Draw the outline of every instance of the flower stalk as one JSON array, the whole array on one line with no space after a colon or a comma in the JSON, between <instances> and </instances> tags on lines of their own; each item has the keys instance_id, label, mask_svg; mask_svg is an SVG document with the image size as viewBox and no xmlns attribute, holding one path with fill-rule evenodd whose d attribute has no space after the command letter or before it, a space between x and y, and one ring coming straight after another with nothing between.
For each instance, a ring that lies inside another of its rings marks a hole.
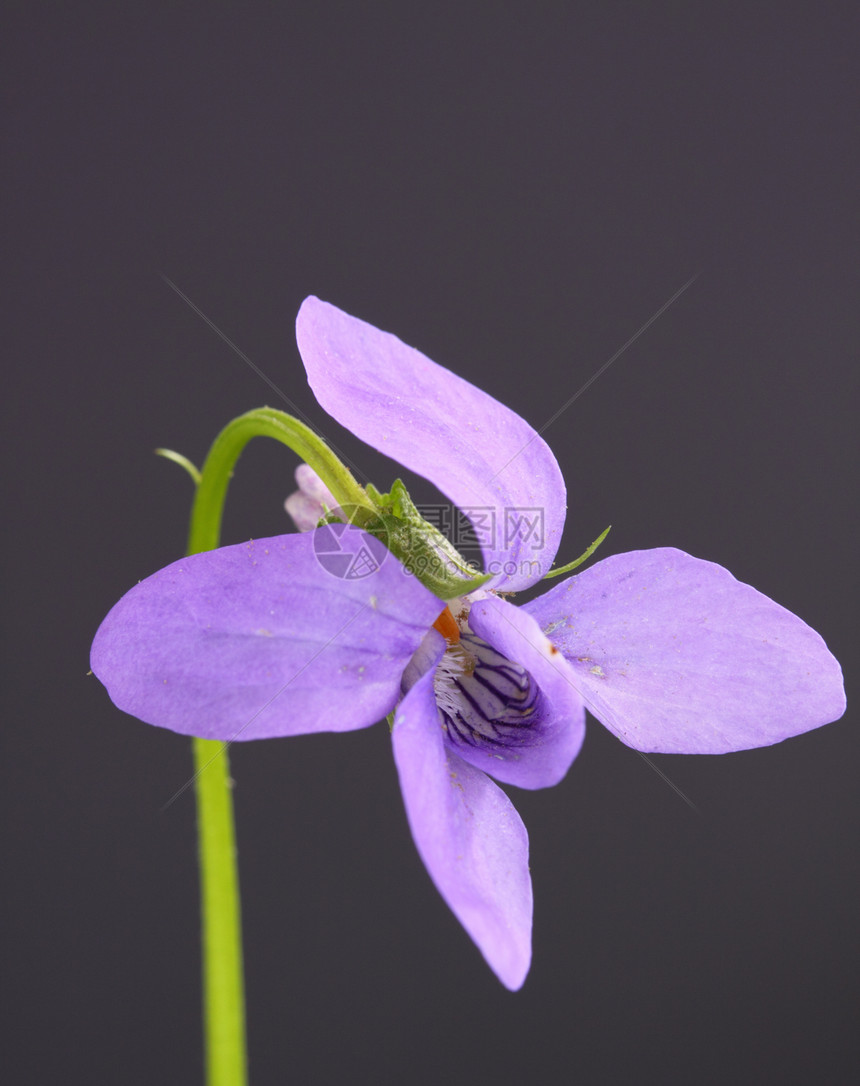
<instances>
[{"instance_id":1,"label":"flower stalk","mask_svg":"<svg viewBox=\"0 0 860 1086\"><path fill-rule=\"evenodd\" d=\"M292 449L321 477L332 494L340 504L360 510L368 506L367 496L350 472L319 437L305 425L285 413L269 408L260 408L248 412L231 421L216 438L203 465L201 482L197 486L192 514L188 545L188 555L218 548L224 502L234 466L246 444L254 437L267 436L279 441Z\"/></svg>"},{"instance_id":2,"label":"flower stalk","mask_svg":"<svg viewBox=\"0 0 860 1086\"><path fill-rule=\"evenodd\" d=\"M240 895L232 791L227 743L195 736L193 743L201 889L201 922L204 1036L207 1086L245 1086L247 1079L246 1033ZM322 476L339 503L364 506L364 493L348 470L313 432L297 420L272 408L255 409L231 421L216 438L200 473L195 477L196 489L190 521L188 555L215 549L219 546L224 504L233 468L246 444L256 436L269 436L289 446ZM169 457L187 468L188 460L170 452Z\"/></svg>"},{"instance_id":3,"label":"flower stalk","mask_svg":"<svg viewBox=\"0 0 860 1086\"><path fill-rule=\"evenodd\" d=\"M198 848L201 883L201 921L204 1036L207 1086L246 1086L247 1072L243 964L239 885L232 794L227 745L218 741L194 737L193 742L198 831Z\"/></svg>"}]
</instances>

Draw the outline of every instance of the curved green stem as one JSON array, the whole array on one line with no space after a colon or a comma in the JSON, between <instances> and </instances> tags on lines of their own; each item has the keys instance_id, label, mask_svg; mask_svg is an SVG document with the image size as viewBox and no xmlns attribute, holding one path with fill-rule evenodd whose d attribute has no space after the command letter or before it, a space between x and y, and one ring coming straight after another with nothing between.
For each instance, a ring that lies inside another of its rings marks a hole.
<instances>
[{"instance_id":1,"label":"curved green stem","mask_svg":"<svg viewBox=\"0 0 860 1086\"><path fill-rule=\"evenodd\" d=\"M317 435L305 425L285 413L268 408L261 408L249 412L231 421L216 438L203 466L201 482L196 491L188 548L189 554L218 547L221 517L227 489L235 463L248 441L257 436L268 436L289 446L319 475L340 505L364 508L369 506L367 495L348 470ZM368 507L368 516L373 513Z\"/></svg>"},{"instance_id":2,"label":"curved green stem","mask_svg":"<svg viewBox=\"0 0 860 1086\"><path fill-rule=\"evenodd\" d=\"M200 870L206 1072L208 1086L245 1086L247 1079L243 969L239 886L232 795L227 745L217 741L193 738L197 803ZM188 555L216 548L219 544L224 502L233 468L244 447L255 436L269 436L289 446L321 476L340 505L367 507L367 496L346 468L310 429L284 413L265 407L247 413L230 422L215 439L198 480L189 529ZM186 467L185 458L168 454Z\"/></svg>"}]
</instances>

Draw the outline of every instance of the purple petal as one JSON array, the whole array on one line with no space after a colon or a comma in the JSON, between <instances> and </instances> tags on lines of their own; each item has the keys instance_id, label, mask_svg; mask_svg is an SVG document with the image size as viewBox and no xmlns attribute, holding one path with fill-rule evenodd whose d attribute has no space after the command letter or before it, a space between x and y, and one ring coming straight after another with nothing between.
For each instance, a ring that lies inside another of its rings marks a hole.
<instances>
[{"instance_id":1,"label":"purple petal","mask_svg":"<svg viewBox=\"0 0 860 1086\"><path fill-rule=\"evenodd\" d=\"M315 471L306 464L302 463L296 469L295 476L299 489L288 496L284 502L285 509L292 519L298 531L304 532L314 529L326 513L338 509L338 503Z\"/></svg>"},{"instance_id":2,"label":"purple petal","mask_svg":"<svg viewBox=\"0 0 860 1086\"><path fill-rule=\"evenodd\" d=\"M290 516L299 532L306 532L316 527L324 514L324 509L319 503L300 491L289 494L284 503L285 510Z\"/></svg>"},{"instance_id":3,"label":"purple petal","mask_svg":"<svg viewBox=\"0 0 860 1086\"><path fill-rule=\"evenodd\" d=\"M531 960L532 891L528 865L528 837L520 817L504 793L484 774L445 749L433 688L432 667L411 689L397 710L392 741L407 815L415 843L435 885L503 984L513 991L522 986ZM437 662L445 649L440 636Z\"/></svg>"},{"instance_id":4,"label":"purple petal","mask_svg":"<svg viewBox=\"0 0 860 1086\"><path fill-rule=\"evenodd\" d=\"M503 742L485 741L478 735L467 744L457 742L452 728L448 729L451 743L463 759L501 781L530 789L554 786L564 777L582 745L585 728L584 704L576 688L574 674L562 655L542 632L534 617L503 599L490 598L473 604L469 616L469 627L502 656L526 668L538 690L532 712L525 724L505 729Z\"/></svg>"},{"instance_id":5,"label":"purple petal","mask_svg":"<svg viewBox=\"0 0 860 1086\"><path fill-rule=\"evenodd\" d=\"M840 667L818 634L795 616L719 566L668 548L615 555L570 578L525 607L569 660L589 710L628 745L646 752L718 753L769 745L837 719L846 708Z\"/></svg>"},{"instance_id":6,"label":"purple petal","mask_svg":"<svg viewBox=\"0 0 860 1086\"><path fill-rule=\"evenodd\" d=\"M90 664L117 706L147 722L182 733L228 741L360 728L382 719L397 702L402 671L439 612L441 603L374 540L349 527L342 541L346 556L363 540L381 564L365 577L360 564L345 570L331 564L343 556L319 550L326 541L321 530L266 539L199 554L175 563L138 584L109 612L94 640Z\"/></svg>"},{"instance_id":7,"label":"purple petal","mask_svg":"<svg viewBox=\"0 0 860 1086\"><path fill-rule=\"evenodd\" d=\"M470 518L482 547L486 571L499 575L493 586L514 590L532 585L549 569L559 544L565 515L565 489L559 468L548 446L524 420L496 400L394 337L311 296L302 304L297 321L297 341L313 391L325 410L362 440L434 483Z\"/></svg>"},{"instance_id":8,"label":"purple petal","mask_svg":"<svg viewBox=\"0 0 860 1086\"><path fill-rule=\"evenodd\" d=\"M320 505L329 510L333 510L337 508L338 503L316 471L305 463L300 463L295 470L295 478L301 492Z\"/></svg>"}]
</instances>

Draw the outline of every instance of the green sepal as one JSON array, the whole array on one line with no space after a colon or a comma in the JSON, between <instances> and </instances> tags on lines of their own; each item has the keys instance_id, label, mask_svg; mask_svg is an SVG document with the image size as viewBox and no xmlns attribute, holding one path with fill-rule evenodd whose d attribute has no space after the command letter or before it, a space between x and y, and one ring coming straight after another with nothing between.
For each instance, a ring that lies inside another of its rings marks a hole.
<instances>
[{"instance_id":1,"label":"green sepal","mask_svg":"<svg viewBox=\"0 0 860 1086\"><path fill-rule=\"evenodd\" d=\"M382 541L413 575L442 600L452 599L475 590L487 582L491 575L479 573L466 561L440 531L422 517L401 480L396 479L388 493L379 492L371 483L365 486L367 496L376 509L376 516L360 527Z\"/></svg>"},{"instance_id":2,"label":"green sepal","mask_svg":"<svg viewBox=\"0 0 860 1086\"><path fill-rule=\"evenodd\" d=\"M604 540L608 534L612 526L610 524L600 535L578 558L564 566L552 570L544 575L542 579L549 579L571 571L579 566L589 558Z\"/></svg>"}]
</instances>

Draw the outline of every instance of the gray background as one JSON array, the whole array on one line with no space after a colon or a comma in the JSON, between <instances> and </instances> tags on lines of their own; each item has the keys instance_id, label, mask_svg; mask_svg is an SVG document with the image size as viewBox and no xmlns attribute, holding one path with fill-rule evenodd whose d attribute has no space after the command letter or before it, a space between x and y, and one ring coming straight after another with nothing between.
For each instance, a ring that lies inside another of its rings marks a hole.
<instances>
[{"instance_id":1,"label":"gray background","mask_svg":"<svg viewBox=\"0 0 860 1086\"><path fill-rule=\"evenodd\" d=\"M545 432L569 484L569 517L560 559L572 558L611 521L605 553L668 544L720 562L818 628L846 667L856 658L855 430L857 408L856 113L854 5L429 5L279 5L14 8L5 33L4 425L5 599L4 828L6 1069L10 1082L199 1082L197 891L192 795L161 808L190 775L188 741L122 716L88 672L88 643L108 607L134 582L182 554L191 486L181 470L151 455L162 444L198 460L227 419L278 397L160 278L165 274L382 487L395 469L328 420L311 397L294 344L293 319L303 296L313 292L401 337L486 389L539 427L696 272L698 280ZM857 1070L857 732L849 718L771 749L710 758L654 757L655 764L697 805L697 815L644 762L592 721L582 753L559 788L514 796L531 834L536 913L533 972L519 995L503 991L434 891L411 844L384 729L238 746L233 755L244 902L252 1082L605 1082L792 1083L853 1081ZM294 460L279 446L256 442L240 462L227 510L226 541L281 533ZM433 488L416 482L414 497L433 501Z\"/></svg>"}]
</instances>

